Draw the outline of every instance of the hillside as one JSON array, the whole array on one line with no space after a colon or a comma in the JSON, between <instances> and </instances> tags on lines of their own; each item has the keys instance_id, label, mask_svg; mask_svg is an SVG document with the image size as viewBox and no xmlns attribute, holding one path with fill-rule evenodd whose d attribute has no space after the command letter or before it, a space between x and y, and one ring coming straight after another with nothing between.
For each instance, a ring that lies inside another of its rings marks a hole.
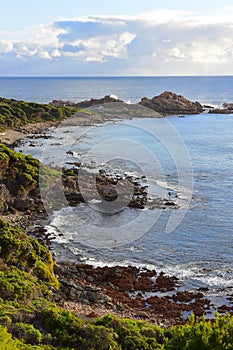
<instances>
[{"instance_id":1,"label":"hillside","mask_svg":"<svg viewBox=\"0 0 233 350\"><path fill-rule=\"evenodd\" d=\"M81 110L75 107L65 106L55 106L48 104L41 104L33 102L18 101L13 99L0 98L0 131L3 131L8 128L16 128L21 127L30 123L37 123L47 121L58 121L63 120L69 117L76 112Z\"/></svg>"}]
</instances>

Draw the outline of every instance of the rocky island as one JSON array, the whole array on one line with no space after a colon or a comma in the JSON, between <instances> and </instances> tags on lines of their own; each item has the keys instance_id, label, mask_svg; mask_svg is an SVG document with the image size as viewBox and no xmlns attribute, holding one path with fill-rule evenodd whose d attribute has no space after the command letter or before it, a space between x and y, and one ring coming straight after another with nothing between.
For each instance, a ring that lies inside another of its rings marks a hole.
<instances>
[{"instance_id":1,"label":"rocky island","mask_svg":"<svg viewBox=\"0 0 233 350\"><path fill-rule=\"evenodd\" d=\"M191 114L198 114L203 112L204 110L202 105L198 102L192 102L180 95L178 95L174 93L165 91L166 92L164 92L158 96L156 96L151 99L145 98L147 97L142 98L139 104L144 106L145 107L152 109L159 113L160 113L165 116L168 115Z\"/></svg>"}]
</instances>

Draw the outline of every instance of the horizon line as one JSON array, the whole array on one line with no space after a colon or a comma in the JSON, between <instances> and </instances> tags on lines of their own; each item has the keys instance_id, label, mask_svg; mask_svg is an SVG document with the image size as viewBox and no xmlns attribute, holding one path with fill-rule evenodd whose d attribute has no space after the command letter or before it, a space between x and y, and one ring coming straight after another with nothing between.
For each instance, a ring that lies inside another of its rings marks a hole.
<instances>
[{"instance_id":1,"label":"horizon line","mask_svg":"<svg viewBox=\"0 0 233 350\"><path fill-rule=\"evenodd\" d=\"M44 75L40 76L34 75L17 75L13 76L13 75L0 76L0 79L5 78L173 78L182 77L186 78L201 77L233 77L233 74L213 74L209 75L111 75L76 75Z\"/></svg>"}]
</instances>

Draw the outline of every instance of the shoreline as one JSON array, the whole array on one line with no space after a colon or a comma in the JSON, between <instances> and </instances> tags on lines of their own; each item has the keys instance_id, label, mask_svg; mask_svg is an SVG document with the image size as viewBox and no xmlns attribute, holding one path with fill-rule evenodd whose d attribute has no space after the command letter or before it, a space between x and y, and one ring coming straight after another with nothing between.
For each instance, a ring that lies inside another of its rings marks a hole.
<instances>
[{"instance_id":1,"label":"shoreline","mask_svg":"<svg viewBox=\"0 0 233 350\"><path fill-rule=\"evenodd\" d=\"M198 317L205 315L208 319L212 319L216 311L223 315L227 312L233 313L233 306L223 304L217 307L213 303L205 294L208 288L198 288L194 290L178 289L182 286L182 282L175 276L169 276L161 271L149 270L144 267L139 268L132 266L123 267L118 265L110 267L109 266L97 267L88 264L66 261L58 261L55 265L55 272L60 282L61 286L59 293L55 294L55 299L61 307L67 310L77 312L84 317L97 317L112 313L117 316L144 320L162 326L169 326L186 323L187 317L193 313ZM233 299L229 294L228 299Z\"/></svg>"},{"instance_id":2,"label":"shoreline","mask_svg":"<svg viewBox=\"0 0 233 350\"><path fill-rule=\"evenodd\" d=\"M211 308L211 302L205 298L204 291L191 292L187 290L180 292L176 290L176 283L180 283L175 276L167 276L162 272L153 271L153 275L149 270L142 272L138 269L131 266L125 267L110 267L94 268L87 264L80 264L62 261L58 261L55 266L55 272L62 285L61 294L55 294L54 298L57 303L65 309L91 318L110 313L114 313L118 316L131 317L138 319L144 319L150 322L154 323L158 322L163 325L167 326L186 322L183 317L185 313L189 314L195 307L196 316L200 316ZM17 130L7 130L5 134L0 135L0 141L12 146L30 134L42 133L51 127L56 126L64 122L44 122L36 124L29 124ZM96 119L96 114L90 121L90 115L85 115L78 121L80 126L86 125L90 126L96 123L102 123L106 121L102 118L100 113ZM142 292L150 292L154 288L155 274L160 278L161 282L156 291L158 294L145 299ZM233 306L222 305L218 310L224 313L228 311L233 313ZM24 214L21 216L33 226L38 218L34 219L30 216L26 219ZM175 294L171 297L159 295L165 291ZM137 292L137 296L133 298L129 296L129 292ZM38 237L46 237L46 233L41 231ZM125 286L120 284L119 278L126 282ZM63 123L68 126L72 118L67 120ZM17 220L14 213L10 220L16 219L15 223L17 226ZM22 225L19 213L18 219L19 219L18 225ZM136 289L135 291L135 286L142 287L144 290ZM51 238L47 237L45 240L47 244ZM25 221L24 226L29 225ZM131 280L131 285L127 284ZM232 297L230 294L231 302L232 304Z\"/></svg>"},{"instance_id":3,"label":"shoreline","mask_svg":"<svg viewBox=\"0 0 233 350\"><path fill-rule=\"evenodd\" d=\"M49 122L31 123L26 125L22 127L13 129L6 129L5 131L1 132L0 133L0 143L2 143L8 146L10 146L14 147L14 145L22 140L28 136L28 135L33 134L42 133L46 131L50 128L54 126L58 126L61 122L55 122L47 121Z\"/></svg>"}]
</instances>

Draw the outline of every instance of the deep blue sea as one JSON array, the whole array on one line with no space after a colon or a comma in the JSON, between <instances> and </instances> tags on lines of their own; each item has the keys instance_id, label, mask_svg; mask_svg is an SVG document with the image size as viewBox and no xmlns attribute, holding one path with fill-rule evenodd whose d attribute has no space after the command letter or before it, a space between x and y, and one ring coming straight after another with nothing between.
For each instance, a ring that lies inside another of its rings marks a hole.
<instances>
[{"instance_id":1,"label":"deep blue sea","mask_svg":"<svg viewBox=\"0 0 233 350\"><path fill-rule=\"evenodd\" d=\"M25 140L20 149L37 157L47 163L67 165L71 159L65 153L71 148L74 152L74 158L83 162L96 162L96 155L99 155L97 167L119 158L124 159L128 172L137 172L139 167L147 175L150 192L178 193L180 208L175 211L178 216L177 227L171 230L167 229L167 224L174 210L144 210L142 214L135 209L124 208L121 212L110 214L99 212L95 207L84 204L76 208L66 208L58 212L53 216L50 228L55 234L63 232L64 236L57 235L54 245L58 258L67 257L97 264L132 264L152 267L180 277L184 287L191 289L206 286L210 288L209 294L222 304L223 296L233 292L233 128L233 115L215 115L205 114L161 119L136 119L121 121L113 121L91 129L83 127L59 127L48 132L52 139ZM138 102L143 96L152 97L166 90L176 92L192 100L196 100L204 104L220 105L224 102L233 102L233 77L111 77L107 78L0 78L0 96L30 101L47 102L56 99L78 101L113 94L129 103ZM122 165L119 161L114 161L118 172ZM126 241L121 244L122 236L126 237ZM106 243L106 237L113 241ZM129 222L138 223L132 226ZM147 227L151 219L152 225Z\"/></svg>"},{"instance_id":2,"label":"deep blue sea","mask_svg":"<svg viewBox=\"0 0 233 350\"><path fill-rule=\"evenodd\" d=\"M140 99L145 96L150 98L164 91L172 91L183 95L192 100L197 100L203 103L208 103L216 105L224 102L233 100L233 76L221 77L110 77L66 78L0 78L0 97L13 98L21 100L47 103L55 99L59 99L75 101L79 101L92 98L99 98L111 94L115 95L124 101L139 102Z\"/></svg>"}]
</instances>

